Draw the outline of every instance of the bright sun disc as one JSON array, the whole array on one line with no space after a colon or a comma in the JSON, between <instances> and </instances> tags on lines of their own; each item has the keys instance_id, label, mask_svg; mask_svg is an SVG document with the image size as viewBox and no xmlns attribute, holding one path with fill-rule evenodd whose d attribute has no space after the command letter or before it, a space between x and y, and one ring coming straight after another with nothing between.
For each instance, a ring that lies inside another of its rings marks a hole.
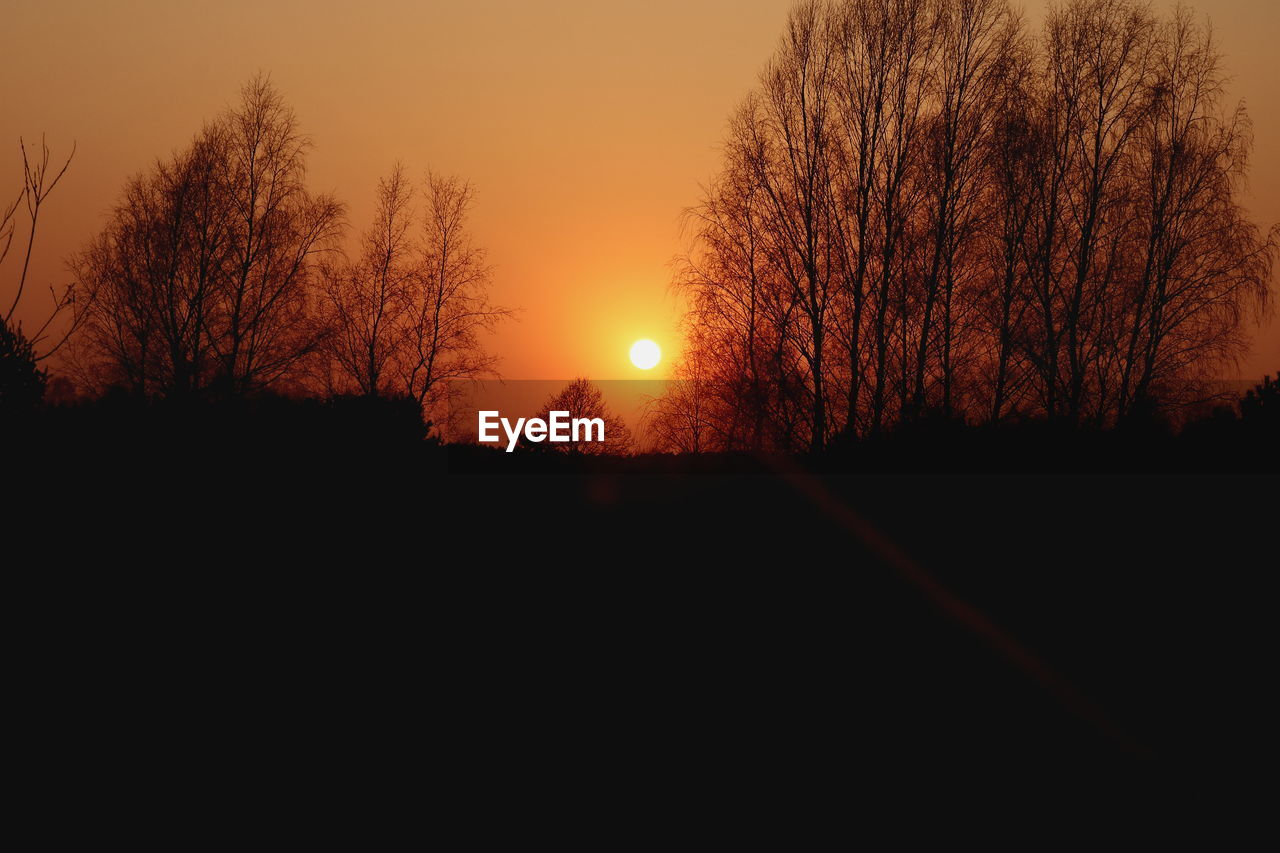
<instances>
[{"instance_id":1,"label":"bright sun disc","mask_svg":"<svg viewBox=\"0 0 1280 853\"><path fill-rule=\"evenodd\" d=\"M630 359L636 367L645 370L650 369L657 365L661 356L660 348L656 343L648 339L641 339L634 343L630 351Z\"/></svg>"}]
</instances>

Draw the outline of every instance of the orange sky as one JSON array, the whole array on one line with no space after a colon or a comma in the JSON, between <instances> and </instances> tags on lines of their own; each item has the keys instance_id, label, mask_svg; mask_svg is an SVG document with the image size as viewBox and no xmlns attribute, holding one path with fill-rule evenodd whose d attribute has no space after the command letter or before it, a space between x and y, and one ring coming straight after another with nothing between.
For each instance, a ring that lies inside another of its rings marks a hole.
<instances>
[{"instance_id":1,"label":"orange sky","mask_svg":"<svg viewBox=\"0 0 1280 853\"><path fill-rule=\"evenodd\" d=\"M668 290L670 258L680 250L679 217L717 167L717 149L730 111L747 92L778 39L791 0L372 0L368 2L228 0L219 3L10 0L0 34L0 187L20 187L18 137L47 135L56 155L78 142L76 161L44 213L32 283L65 282L61 260L98 229L127 176L188 141L203 121L235 99L240 85L258 69L268 70L317 145L310 160L313 189L334 191L348 203L352 225L363 228L371 211L374 184L399 158L415 177L428 167L465 176L479 188L473 230L495 266L494 300L524 310L490 342L509 378L638 378L626 355L633 339L647 336L662 344L667 361L678 348L678 308ZM1254 117L1256 141L1249 207L1263 226L1280 221L1280 102L1275 96L1280 5L1271 0L1202 0L1193 6L1213 20L1235 80L1232 95L1246 100ZM1280 322L1270 322L1240 374L1247 379L1280 369ZM10 294L15 274L11 257L0 274L0 294ZM1037 29L1045 2L1023 4ZM25 298L32 319L42 305Z\"/></svg>"}]
</instances>

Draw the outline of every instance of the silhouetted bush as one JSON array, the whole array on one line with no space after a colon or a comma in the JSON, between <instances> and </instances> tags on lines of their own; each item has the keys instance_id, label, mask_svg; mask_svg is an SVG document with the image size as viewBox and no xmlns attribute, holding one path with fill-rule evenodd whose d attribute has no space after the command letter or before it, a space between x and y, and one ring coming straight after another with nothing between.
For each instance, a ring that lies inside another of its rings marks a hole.
<instances>
[{"instance_id":1,"label":"silhouetted bush","mask_svg":"<svg viewBox=\"0 0 1280 853\"><path fill-rule=\"evenodd\" d=\"M37 406L43 397L47 376L37 365L33 346L22 334L20 329L12 328L0 317L0 419L28 412Z\"/></svg>"},{"instance_id":2,"label":"silhouetted bush","mask_svg":"<svg viewBox=\"0 0 1280 853\"><path fill-rule=\"evenodd\" d=\"M294 398L268 394L211 399L202 397L142 398L117 387L96 400L44 407L23 426L27 446L58 449L56 455L90 464L168 468L182 463L200 467L270 465L287 462L323 466L333 459L379 458L435 446L436 442L426 440L427 428L417 402L407 397L381 398L350 397Z\"/></svg>"},{"instance_id":3,"label":"silhouetted bush","mask_svg":"<svg viewBox=\"0 0 1280 853\"><path fill-rule=\"evenodd\" d=\"M1273 433L1280 429L1280 373L1277 373L1276 382L1268 376L1263 378L1262 382L1247 392L1240 405L1242 419L1249 427L1269 431Z\"/></svg>"}]
</instances>

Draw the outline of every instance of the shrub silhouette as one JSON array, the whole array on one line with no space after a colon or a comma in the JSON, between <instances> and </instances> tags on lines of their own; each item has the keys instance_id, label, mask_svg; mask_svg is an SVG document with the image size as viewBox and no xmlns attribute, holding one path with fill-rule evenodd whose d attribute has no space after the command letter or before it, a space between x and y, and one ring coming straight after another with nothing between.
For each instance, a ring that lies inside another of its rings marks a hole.
<instances>
[{"instance_id":1,"label":"shrub silhouette","mask_svg":"<svg viewBox=\"0 0 1280 853\"><path fill-rule=\"evenodd\" d=\"M23 335L19 328L12 328L0 317L0 418L29 411L39 404L43 396L47 380L47 374L37 366L33 345Z\"/></svg>"},{"instance_id":2,"label":"shrub silhouette","mask_svg":"<svg viewBox=\"0 0 1280 853\"><path fill-rule=\"evenodd\" d=\"M1248 391L1240 403L1241 417L1247 426L1273 432L1280 427L1280 373L1277 373L1276 382L1269 376L1264 377L1261 383Z\"/></svg>"}]
</instances>

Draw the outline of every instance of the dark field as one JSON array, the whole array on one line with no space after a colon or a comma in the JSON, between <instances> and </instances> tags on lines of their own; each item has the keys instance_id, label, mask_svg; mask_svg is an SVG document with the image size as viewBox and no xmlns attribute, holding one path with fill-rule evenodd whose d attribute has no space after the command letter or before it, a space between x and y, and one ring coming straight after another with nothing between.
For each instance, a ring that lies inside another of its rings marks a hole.
<instances>
[{"instance_id":1,"label":"dark field","mask_svg":"<svg viewBox=\"0 0 1280 853\"><path fill-rule=\"evenodd\" d=\"M320 416L305 437L261 412L203 416L179 444L172 413L140 415L129 430L98 430L72 454L49 423L16 473L5 535L11 559L32 565L6 574L19 644L19 708L34 725L53 728L52 753L100 753L104 769L122 760L165 763L167 737L198 728L210 766L229 773L238 756L262 751L322 775L373 758L349 753L351 731L381 760L428 761L460 786L499 784L541 790L552 772L574 796L608 798L589 781L607 775L692 798L742 789L835 797L873 779L981 772L1016 788L1034 779L1086 779L1079 792L1123 791L1220 772L1270 755L1276 476L1235 473L1256 449L1241 438L1225 456L1209 458L1188 438L1094 436L1018 445L1016 431L995 440L966 433L930 447L905 437L814 460L738 456L580 460L427 444L384 423L362 434L363 416ZM1124 450L1134 472L1070 474L1116 463ZM342 756L316 748L343 732Z\"/></svg>"}]
</instances>

